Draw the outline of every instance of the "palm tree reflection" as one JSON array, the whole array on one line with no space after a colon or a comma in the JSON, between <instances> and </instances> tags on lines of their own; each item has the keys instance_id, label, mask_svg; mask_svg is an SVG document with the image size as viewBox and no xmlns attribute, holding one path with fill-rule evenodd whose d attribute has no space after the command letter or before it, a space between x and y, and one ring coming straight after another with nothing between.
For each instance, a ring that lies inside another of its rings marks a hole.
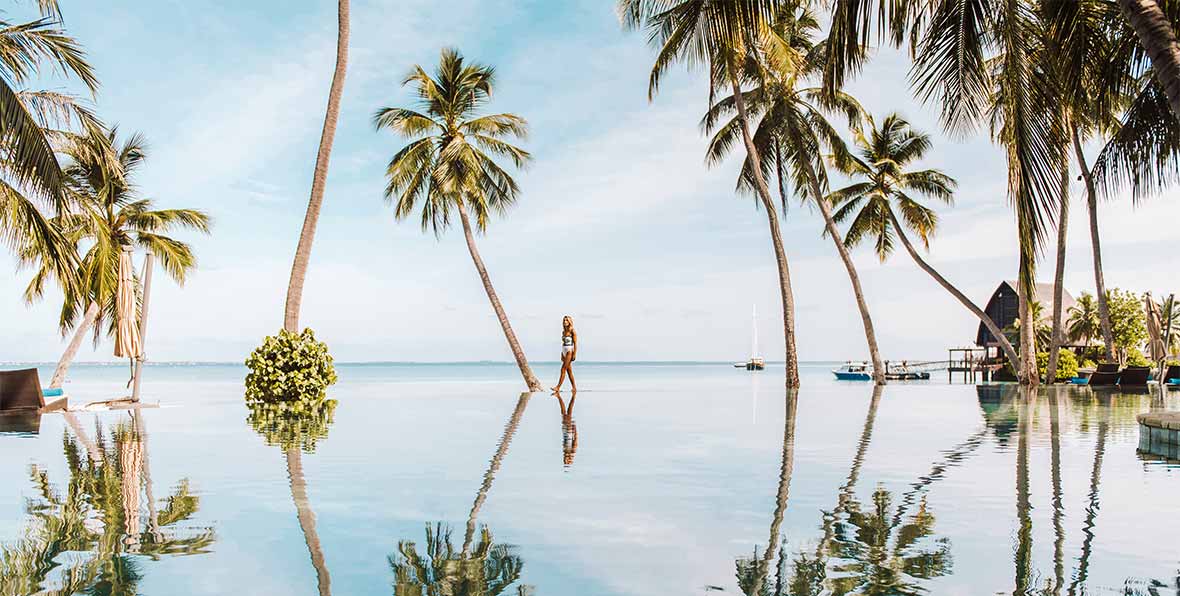
<instances>
[{"instance_id":1,"label":"palm tree reflection","mask_svg":"<svg viewBox=\"0 0 1180 596\"><path fill-rule=\"evenodd\" d=\"M48 470L34 464L29 471L35 495L27 501L26 511L30 519L19 541L0 547L0 595L41 593L136 594L143 575L142 562L170 556L206 554L214 541L213 529L184 526L199 510L199 498L191 493L188 480L180 481L160 511L152 497L146 428L141 411L112 426L108 435L99 427L96 440L86 447L67 433L63 435L63 450L70 478L63 491L53 486ZM146 491L147 513L141 506L141 491Z\"/></svg>"},{"instance_id":2,"label":"palm tree reflection","mask_svg":"<svg viewBox=\"0 0 1180 596\"><path fill-rule=\"evenodd\" d=\"M491 532L486 526L478 527L479 539L476 540L478 514L486 501L496 474L499 470L531 397L531 393L522 393L506 425L469 513L463 542L457 550L451 541L451 529L442 522L425 525L425 551L419 554L417 542L410 540L400 540L397 545L397 552L389 557L389 563L394 574L394 593L398 596L495 596L513 587L520 578L524 561L515 553L515 546L495 543ZM532 593L531 585L515 585L515 592L522 596Z\"/></svg>"},{"instance_id":3,"label":"palm tree reflection","mask_svg":"<svg viewBox=\"0 0 1180 596\"><path fill-rule=\"evenodd\" d=\"M934 536L935 519L923 497L919 499L917 511L907 515L903 508L940 477L945 468L966 456L966 451L958 449L949 456L950 461L937 463L927 482L918 482L895 511L892 493L880 487L873 494L871 504L864 504L855 498L855 489L872 436L883 388L875 386L845 485L840 488L835 508L824 516L821 538L813 553L801 550L788 562L786 546L778 546L779 530L785 508L794 457L794 433L797 399L794 395L788 397L782 471L780 475L779 493L771 526L771 542L761 557L740 558L735 562L739 589L749 596L812 596L827 592L833 594L916 594L924 592L918 581L946 575L952 569L949 540ZM778 554L775 577L771 582L769 572L776 549ZM968 441L972 449L979 441Z\"/></svg>"},{"instance_id":4,"label":"palm tree reflection","mask_svg":"<svg viewBox=\"0 0 1180 596\"><path fill-rule=\"evenodd\" d=\"M302 453L314 453L318 441L327 437L333 418L337 401L329 399L308 406L302 412L279 411L271 404L260 402L247 402L250 412L247 421L270 445L279 447L284 451L292 500L296 508L297 517L317 579L317 588L320 596L329 596L331 592L331 578L317 530L316 519L307 491L307 484L302 465Z\"/></svg>"}]
</instances>

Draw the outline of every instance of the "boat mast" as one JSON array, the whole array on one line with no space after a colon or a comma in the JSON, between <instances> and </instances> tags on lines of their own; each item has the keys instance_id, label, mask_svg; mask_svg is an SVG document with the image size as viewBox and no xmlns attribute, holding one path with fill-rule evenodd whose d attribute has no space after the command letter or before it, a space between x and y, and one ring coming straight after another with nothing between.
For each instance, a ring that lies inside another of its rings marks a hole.
<instances>
[{"instance_id":1,"label":"boat mast","mask_svg":"<svg viewBox=\"0 0 1180 596\"><path fill-rule=\"evenodd\" d=\"M752 359L758 357L757 325L756 314L756 304L753 305L752 322L752 334L751 357Z\"/></svg>"}]
</instances>

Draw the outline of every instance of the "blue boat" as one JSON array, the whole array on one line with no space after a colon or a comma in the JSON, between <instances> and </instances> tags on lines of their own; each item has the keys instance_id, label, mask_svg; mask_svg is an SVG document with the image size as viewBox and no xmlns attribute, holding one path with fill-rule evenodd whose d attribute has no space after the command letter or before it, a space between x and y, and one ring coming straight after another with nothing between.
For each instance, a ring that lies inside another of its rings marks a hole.
<instances>
[{"instance_id":1,"label":"blue boat","mask_svg":"<svg viewBox=\"0 0 1180 596\"><path fill-rule=\"evenodd\" d=\"M858 364L848 363L832 371L837 380L854 381L871 381L872 377L869 365L862 363Z\"/></svg>"}]
</instances>

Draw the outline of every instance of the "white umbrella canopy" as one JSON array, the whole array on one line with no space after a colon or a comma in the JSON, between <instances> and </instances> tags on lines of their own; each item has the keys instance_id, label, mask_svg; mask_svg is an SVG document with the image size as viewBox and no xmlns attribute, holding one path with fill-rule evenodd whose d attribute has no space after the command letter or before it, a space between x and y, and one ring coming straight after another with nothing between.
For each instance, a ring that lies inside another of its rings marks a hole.
<instances>
[{"instance_id":1,"label":"white umbrella canopy","mask_svg":"<svg viewBox=\"0 0 1180 596\"><path fill-rule=\"evenodd\" d=\"M139 358L142 354L142 343L138 327L138 317L136 301L136 283L134 277L134 267L132 263L132 251L128 248L121 253L119 262L118 283L116 294L116 331L114 355L120 358Z\"/></svg>"}]
</instances>

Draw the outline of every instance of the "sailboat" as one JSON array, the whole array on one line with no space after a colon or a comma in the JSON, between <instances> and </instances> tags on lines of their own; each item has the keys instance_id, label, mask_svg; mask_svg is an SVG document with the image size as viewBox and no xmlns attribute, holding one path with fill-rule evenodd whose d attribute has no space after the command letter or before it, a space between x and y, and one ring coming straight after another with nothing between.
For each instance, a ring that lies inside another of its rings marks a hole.
<instances>
[{"instance_id":1,"label":"sailboat","mask_svg":"<svg viewBox=\"0 0 1180 596\"><path fill-rule=\"evenodd\" d=\"M744 368L750 371L763 370L765 367L764 359L758 355L757 325L756 312L756 304L753 309L752 322L752 333L751 356L746 362L740 362L734 363L734 368Z\"/></svg>"}]
</instances>

